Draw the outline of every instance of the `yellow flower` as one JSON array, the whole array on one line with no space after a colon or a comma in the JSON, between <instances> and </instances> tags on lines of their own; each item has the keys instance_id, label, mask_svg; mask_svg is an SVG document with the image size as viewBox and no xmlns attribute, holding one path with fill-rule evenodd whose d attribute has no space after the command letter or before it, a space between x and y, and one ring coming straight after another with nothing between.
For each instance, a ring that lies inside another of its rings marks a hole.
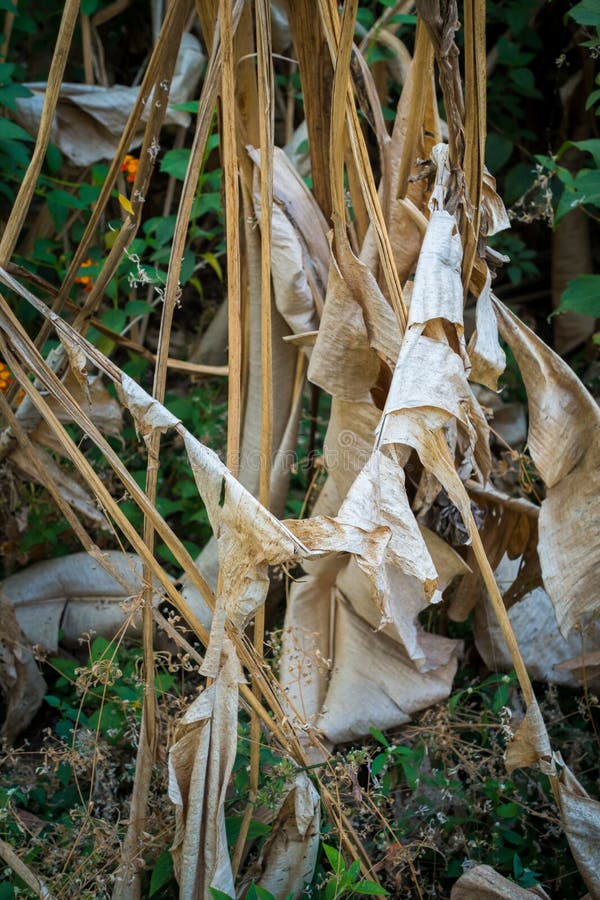
<instances>
[{"instance_id":1,"label":"yellow flower","mask_svg":"<svg viewBox=\"0 0 600 900\"><path fill-rule=\"evenodd\" d=\"M13 378L12 374L8 368L4 363L0 362L0 391L4 393L7 391Z\"/></svg>"},{"instance_id":2,"label":"yellow flower","mask_svg":"<svg viewBox=\"0 0 600 900\"><path fill-rule=\"evenodd\" d=\"M121 166L121 171L126 173L126 180L131 183L134 182L139 164L139 160L133 156L128 154L125 158Z\"/></svg>"},{"instance_id":3,"label":"yellow flower","mask_svg":"<svg viewBox=\"0 0 600 900\"><path fill-rule=\"evenodd\" d=\"M75 282L84 285L85 291L89 293L92 289L93 285L93 279L91 275L83 275L75 278ZM81 268L89 267L95 265L95 261L91 259L87 259L81 264Z\"/></svg>"}]
</instances>

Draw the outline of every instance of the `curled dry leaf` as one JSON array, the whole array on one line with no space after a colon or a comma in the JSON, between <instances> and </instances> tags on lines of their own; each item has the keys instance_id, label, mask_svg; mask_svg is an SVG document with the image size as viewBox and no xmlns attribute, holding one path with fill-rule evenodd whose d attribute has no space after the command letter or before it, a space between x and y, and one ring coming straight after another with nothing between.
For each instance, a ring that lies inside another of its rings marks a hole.
<instances>
[{"instance_id":1,"label":"curled dry leaf","mask_svg":"<svg viewBox=\"0 0 600 900\"><path fill-rule=\"evenodd\" d=\"M271 268L276 307L295 335L318 329L319 319L323 306L329 262L329 249L327 241L327 224L314 198L282 150L274 147L273 166L273 199L271 244L272 248ZM262 214L259 181L260 163L260 151L248 146L248 152L255 165L253 196L254 208L260 224Z\"/></svg>"},{"instance_id":2,"label":"curled dry leaf","mask_svg":"<svg viewBox=\"0 0 600 900\"><path fill-rule=\"evenodd\" d=\"M178 880L180 900L211 900L211 887L231 895L235 893L225 827L224 802L237 748L237 723L239 684L244 679L233 645L227 639L223 644L223 654L215 681L189 707L176 726L173 744L169 752L169 797L176 807L176 830L172 851L175 872Z\"/></svg>"},{"instance_id":3,"label":"curled dry leaf","mask_svg":"<svg viewBox=\"0 0 600 900\"><path fill-rule=\"evenodd\" d=\"M538 898L549 900L547 893L538 885L525 889L504 877L491 867L486 865L478 865L466 870L451 889L451 900L534 900Z\"/></svg>"},{"instance_id":4,"label":"curled dry leaf","mask_svg":"<svg viewBox=\"0 0 600 900\"><path fill-rule=\"evenodd\" d=\"M537 702L533 700L529 705L525 715L507 748L505 756L505 763L509 775L517 768L526 768L540 763L549 775L553 771L552 752L544 721Z\"/></svg>"},{"instance_id":5,"label":"curled dry leaf","mask_svg":"<svg viewBox=\"0 0 600 900\"><path fill-rule=\"evenodd\" d=\"M105 87L63 82L56 110L51 136L51 140L72 163L84 167L103 159L112 159L117 149L120 137L139 92L139 87L115 86ZM189 115L173 109L173 105L193 99L205 60L200 44L192 34L186 33L182 38L170 91L161 100L169 104L165 121L171 124L188 125ZM18 99L16 103L16 119L31 135L36 135L39 129L46 88L46 83L29 83L27 86L34 96ZM132 148L142 144L144 125L150 106L148 101L138 132L131 144Z\"/></svg>"},{"instance_id":6,"label":"curled dry leaf","mask_svg":"<svg viewBox=\"0 0 600 900\"><path fill-rule=\"evenodd\" d=\"M268 891L275 897L291 897L295 900L303 896L306 885L312 878L318 853L320 832L320 801L318 793L305 773L301 773L296 778L279 809L258 861L256 871L252 873L254 881L262 888Z\"/></svg>"},{"instance_id":7,"label":"curled dry leaf","mask_svg":"<svg viewBox=\"0 0 600 900\"><path fill-rule=\"evenodd\" d=\"M540 510L538 550L545 587L553 604L560 631L566 636L573 627L598 608L597 574L600 564L600 414L597 405L568 365L496 299L494 303L501 332L516 357L527 391L529 411L528 446L534 462L547 487L547 493Z\"/></svg>"},{"instance_id":8,"label":"curled dry leaf","mask_svg":"<svg viewBox=\"0 0 600 900\"><path fill-rule=\"evenodd\" d=\"M141 615L135 604L143 589L141 561L137 557L117 551L98 552L98 558L102 558L103 564L87 553L78 553L37 563L7 578L2 584L2 591L14 606L17 622L31 644L40 646L45 652L56 653L59 645L59 629L62 633L61 642L78 649L80 636L86 632L98 634L112 639L126 621L132 637L140 635Z\"/></svg>"},{"instance_id":9,"label":"curled dry leaf","mask_svg":"<svg viewBox=\"0 0 600 900\"><path fill-rule=\"evenodd\" d=\"M7 697L7 713L2 732L10 742L30 724L39 708L46 690L46 684L37 667L31 648L37 645L43 652L54 654L58 652L59 639L65 646L80 650L82 634L102 635L111 641L125 625L129 637L139 637L141 633L141 614L135 603L142 593L142 564L137 557L115 551L97 552L102 564L86 552L37 563L6 579L1 586L0 608L4 630L0 643L0 684Z\"/></svg>"}]
</instances>

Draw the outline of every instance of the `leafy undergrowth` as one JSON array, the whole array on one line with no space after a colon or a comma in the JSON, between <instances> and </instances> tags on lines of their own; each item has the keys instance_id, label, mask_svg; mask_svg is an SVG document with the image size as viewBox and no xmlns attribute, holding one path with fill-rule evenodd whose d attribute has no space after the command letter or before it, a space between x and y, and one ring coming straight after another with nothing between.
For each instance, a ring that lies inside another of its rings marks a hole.
<instances>
[{"instance_id":1,"label":"leafy undergrowth","mask_svg":"<svg viewBox=\"0 0 600 900\"><path fill-rule=\"evenodd\" d=\"M466 868L484 862L525 888L540 884L557 900L586 893L560 825L548 781L538 773L518 770L508 777L502 757L521 709L514 675L482 676L465 666L449 701L426 710L411 724L386 735L375 728L363 743L340 748L321 771L322 782L334 793L365 848L381 888L361 873L358 861L343 857L334 824L324 820L317 869L304 895L320 900L366 895L414 898L448 896L452 885ZM120 816L131 789L143 698L142 655L140 648L117 646L98 637L82 642L88 662L62 657L45 660L48 688L42 716L46 727L33 729L20 748L7 752L0 762L0 833L38 874L56 897L109 898L126 824ZM594 694L537 684L538 699L554 743L559 746L566 763L576 767L586 788L594 789L600 761L597 733L600 705ZM169 848L174 828L173 804L168 800L167 767L159 757L154 773L142 854L147 872L142 895L160 900L177 894ZM204 683L192 657L163 650L157 657L156 684L160 729L165 736ZM270 823L296 768L264 744L261 750L261 784L250 829L249 866L270 831ZM240 718L237 758L228 791L226 824L230 847L235 845L249 792L249 725L244 716ZM36 896L7 868L0 877L0 899ZM260 900L273 897L262 888L251 886L246 896ZM276 652L279 635L273 633L270 642Z\"/></svg>"}]
</instances>

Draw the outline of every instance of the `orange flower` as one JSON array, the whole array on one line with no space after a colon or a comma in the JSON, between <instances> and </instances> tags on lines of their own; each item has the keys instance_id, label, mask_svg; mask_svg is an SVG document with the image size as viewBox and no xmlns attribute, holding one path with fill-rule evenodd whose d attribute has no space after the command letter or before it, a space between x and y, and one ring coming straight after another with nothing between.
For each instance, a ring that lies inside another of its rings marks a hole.
<instances>
[{"instance_id":1,"label":"orange flower","mask_svg":"<svg viewBox=\"0 0 600 900\"><path fill-rule=\"evenodd\" d=\"M139 160L133 156L128 154L125 158L121 166L121 171L126 173L126 180L131 183L134 182L139 164Z\"/></svg>"},{"instance_id":2,"label":"orange flower","mask_svg":"<svg viewBox=\"0 0 600 900\"><path fill-rule=\"evenodd\" d=\"M93 284L93 279L91 275L83 275L75 278L75 282L84 285L86 293L88 293L92 290ZM88 259L81 264L81 268L89 267L95 265L94 260Z\"/></svg>"},{"instance_id":3,"label":"orange flower","mask_svg":"<svg viewBox=\"0 0 600 900\"><path fill-rule=\"evenodd\" d=\"M4 363L0 362L0 391L4 393L7 391L13 378L12 374L8 368Z\"/></svg>"}]
</instances>

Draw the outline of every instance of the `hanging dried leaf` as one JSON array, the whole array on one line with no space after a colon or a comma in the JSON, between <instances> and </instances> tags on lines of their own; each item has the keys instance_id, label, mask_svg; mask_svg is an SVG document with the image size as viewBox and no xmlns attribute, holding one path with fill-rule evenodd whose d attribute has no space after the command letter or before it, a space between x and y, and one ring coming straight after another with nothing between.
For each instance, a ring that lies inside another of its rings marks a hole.
<instances>
[{"instance_id":1,"label":"hanging dried leaf","mask_svg":"<svg viewBox=\"0 0 600 900\"><path fill-rule=\"evenodd\" d=\"M552 757L552 752L543 718L538 705L535 700L529 704L524 718L517 729L513 738L507 748L505 756L505 766L510 775L516 768L526 768L541 763L549 774Z\"/></svg>"},{"instance_id":2,"label":"hanging dried leaf","mask_svg":"<svg viewBox=\"0 0 600 900\"><path fill-rule=\"evenodd\" d=\"M271 267L276 306L293 332L297 334L318 329L320 314L323 307L329 261L329 249L327 241L328 226L314 198L282 151L274 147L273 170L272 250ZM260 170L260 152L249 146L248 152L255 165L253 201L259 224L262 216L258 178Z\"/></svg>"},{"instance_id":3,"label":"hanging dried leaf","mask_svg":"<svg viewBox=\"0 0 600 900\"><path fill-rule=\"evenodd\" d=\"M528 446L536 466L547 486L547 494L540 511L538 548L544 584L554 606L560 630L565 635L588 614L598 608L597 573L600 563L600 412L597 405L567 364L502 304L494 301L501 333L512 349L522 374L528 396L529 412Z\"/></svg>"},{"instance_id":4,"label":"hanging dried leaf","mask_svg":"<svg viewBox=\"0 0 600 900\"><path fill-rule=\"evenodd\" d=\"M468 352L471 363L470 381L484 385L492 391L497 391L497 385L498 379L505 369L506 360L504 352L500 346L498 338L498 327L491 300L491 276L488 275L484 289L478 297L476 307L476 329L469 343Z\"/></svg>"},{"instance_id":5,"label":"hanging dried leaf","mask_svg":"<svg viewBox=\"0 0 600 900\"><path fill-rule=\"evenodd\" d=\"M179 900L211 900L211 887L231 895L235 893L226 835L224 807L226 792L236 754L237 736L238 684L244 680L235 651L229 641L223 643L223 660L215 681L190 706L176 726L173 745L169 752L169 797L176 806L176 832L172 850L175 871L179 884Z\"/></svg>"},{"instance_id":6,"label":"hanging dried leaf","mask_svg":"<svg viewBox=\"0 0 600 900\"><path fill-rule=\"evenodd\" d=\"M253 882L276 897L290 897L294 900L303 896L307 884L312 878L318 853L320 832L320 804L319 795L306 774L301 772L296 778L278 811L270 833L266 840L256 867L251 871Z\"/></svg>"},{"instance_id":7,"label":"hanging dried leaf","mask_svg":"<svg viewBox=\"0 0 600 900\"><path fill-rule=\"evenodd\" d=\"M600 803L590 797L567 766L563 764L560 754L555 754L560 767L558 783L559 803L562 823L577 866L593 899L600 897Z\"/></svg>"}]
</instances>

